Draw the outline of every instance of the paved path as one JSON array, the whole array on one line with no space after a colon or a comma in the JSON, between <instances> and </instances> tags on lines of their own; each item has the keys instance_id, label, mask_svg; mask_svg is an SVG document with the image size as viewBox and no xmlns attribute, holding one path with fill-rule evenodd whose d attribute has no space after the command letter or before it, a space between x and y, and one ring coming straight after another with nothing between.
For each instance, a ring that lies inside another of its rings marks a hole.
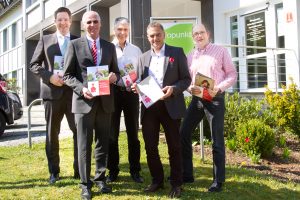
<instances>
[{"instance_id":1,"label":"paved path","mask_svg":"<svg viewBox=\"0 0 300 200\"><path fill-rule=\"evenodd\" d=\"M7 127L4 134L0 137L0 146L15 146L21 144L28 144L28 134L27 130L28 120L28 107L24 107L23 109L24 113L22 118L18 120L17 119L13 125L11 125L7 126ZM32 136L32 143L43 142L45 141L45 133L46 125L45 127L44 109L43 105L32 106L31 112ZM72 137L72 133L69 128L68 125L66 118L64 116L61 126L60 139L62 139L68 137ZM125 127L122 118L121 122L121 126L120 129L125 131Z\"/></svg>"}]
</instances>

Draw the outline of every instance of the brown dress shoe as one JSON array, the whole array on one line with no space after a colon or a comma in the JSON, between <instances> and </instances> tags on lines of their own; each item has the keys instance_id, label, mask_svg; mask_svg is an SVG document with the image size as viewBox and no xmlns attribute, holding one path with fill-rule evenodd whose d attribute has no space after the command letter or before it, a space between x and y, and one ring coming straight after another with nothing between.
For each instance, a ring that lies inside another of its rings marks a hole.
<instances>
[{"instance_id":1,"label":"brown dress shoe","mask_svg":"<svg viewBox=\"0 0 300 200\"><path fill-rule=\"evenodd\" d=\"M158 184L154 183L153 183L149 185L144 189L144 192L148 192L146 193L151 192L155 192L159 189L163 188L163 183Z\"/></svg>"},{"instance_id":2,"label":"brown dress shoe","mask_svg":"<svg viewBox=\"0 0 300 200\"><path fill-rule=\"evenodd\" d=\"M169 194L169 198L179 198L181 196L181 192L182 190L180 186L176 186L178 187L172 187L172 188Z\"/></svg>"}]
</instances>

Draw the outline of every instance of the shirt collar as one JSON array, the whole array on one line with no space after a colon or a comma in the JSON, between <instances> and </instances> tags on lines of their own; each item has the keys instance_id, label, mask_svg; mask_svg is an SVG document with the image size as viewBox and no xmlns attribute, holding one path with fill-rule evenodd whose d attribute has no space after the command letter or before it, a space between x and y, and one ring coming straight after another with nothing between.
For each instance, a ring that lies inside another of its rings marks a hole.
<instances>
[{"instance_id":1,"label":"shirt collar","mask_svg":"<svg viewBox=\"0 0 300 200\"><path fill-rule=\"evenodd\" d=\"M69 32L64 36L58 31L57 30L56 34L58 38L64 38L65 36L69 38L70 38L70 32Z\"/></svg>"},{"instance_id":2,"label":"shirt collar","mask_svg":"<svg viewBox=\"0 0 300 200\"><path fill-rule=\"evenodd\" d=\"M119 42L117 38L114 38L112 42L116 47L120 47ZM125 43L125 48L127 46L129 42L126 40Z\"/></svg>"},{"instance_id":3,"label":"shirt collar","mask_svg":"<svg viewBox=\"0 0 300 200\"><path fill-rule=\"evenodd\" d=\"M199 48L196 49L200 52L206 52L212 45L210 41L203 49Z\"/></svg>"},{"instance_id":4,"label":"shirt collar","mask_svg":"<svg viewBox=\"0 0 300 200\"><path fill-rule=\"evenodd\" d=\"M165 43L160 50L159 54L155 53L153 49L151 49L151 56L165 56Z\"/></svg>"},{"instance_id":5,"label":"shirt collar","mask_svg":"<svg viewBox=\"0 0 300 200\"><path fill-rule=\"evenodd\" d=\"M88 41L93 42L95 40L90 37L91 36L86 35L86 39L87 37ZM99 36L96 40L96 43L98 43L100 39L100 38Z\"/></svg>"}]
</instances>

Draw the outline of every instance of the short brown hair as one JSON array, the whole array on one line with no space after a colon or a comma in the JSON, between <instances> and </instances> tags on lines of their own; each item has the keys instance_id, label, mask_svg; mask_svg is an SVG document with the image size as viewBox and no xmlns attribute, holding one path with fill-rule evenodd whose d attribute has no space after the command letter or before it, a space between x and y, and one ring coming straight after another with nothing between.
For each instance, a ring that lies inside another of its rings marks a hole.
<instances>
[{"instance_id":1,"label":"short brown hair","mask_svg":"<svg viewBox=\"0 0 300 200\"><path fill-rule=\"evenodd\" d=\"M71 12L68 8L64 7L59 7L54 13L54 18L56 19L57 18L57 14L62 12L66 12L69 16L71 20Z\"/></svg>"}]
</instances>

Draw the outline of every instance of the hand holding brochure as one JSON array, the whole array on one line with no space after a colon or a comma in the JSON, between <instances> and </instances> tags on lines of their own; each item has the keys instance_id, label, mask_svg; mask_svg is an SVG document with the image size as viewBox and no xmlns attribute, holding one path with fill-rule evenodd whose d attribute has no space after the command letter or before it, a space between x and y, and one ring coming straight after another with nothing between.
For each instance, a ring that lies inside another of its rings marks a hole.
<instances>
[{"instance_id":1,"label":"hand holding brochure","mask_svg":"<svg viewBox=\"0 0 300 200\"><path fill-rule=\"evenodd\" d=\"M108 65L105 65L101 66L95 66L87 67L87 72L88 88L92 94L94 96L105 95L109 95L110 93L110 85L108 75L109 77Z\"/></svg>"},{"instance_id":2,"label":"hand holding brochure","mask_svg":"<svg viewBox=\"0 0 300 200\"><path fill-rule=\"evenodd\" d=\"M141 99L146 108L148 108L156 102L162 97L165 95L157 82L152 76L149 76L139 83L137 85L138 92Z\"/></svg>"}]
</instances>

